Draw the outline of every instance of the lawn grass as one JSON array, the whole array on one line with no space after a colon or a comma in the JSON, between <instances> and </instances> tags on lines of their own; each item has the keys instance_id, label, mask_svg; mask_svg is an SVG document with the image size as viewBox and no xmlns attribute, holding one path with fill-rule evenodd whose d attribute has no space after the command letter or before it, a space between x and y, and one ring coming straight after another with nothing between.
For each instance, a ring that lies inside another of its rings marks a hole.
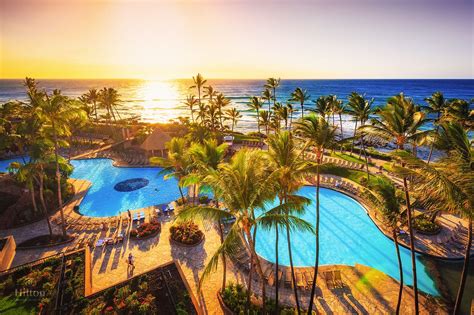
<instances>
[{"instance_id":1,"label":"lawn grass","mask_svg":"<svg viewBox=\"0 0 474 315\"><path fill-rule=\"evenodd\" d=\"M330 174L346 178L355 182L361 185L365 186L364 182L367 177L367 173L364 171L349 169L343 167L326 165L322 168L322 172L326 174ZM375 184L378 178L388 179L385 176L381 175L370 174L369 184Z\"/></svg>"},{"instance_id":2,"label":"lawn grass","mask_svg":"<svg viewBox=\"0 0 474 315\"><path fill-rule=\"evenodd\" d=\"M11 315L36 314L36 304L23 298L15 297L12 293L11 295L0 297L0 314Z\"/></svg>"},{"instance_id":3,"label":"lawn grass","mask_svg":"<svg viewBox=\"0 0 474 315\"><path fill-rule=\"evenodd\" d=\"M350 162L360 163L365 164L365 160L364 158L360 158L355 155L352 156L348 154L344 153L336 152L332 152L330 156L335 158L339 158ZM367 163L371 166L373 166L373 163Z\"/></svg>"}]
</instances>

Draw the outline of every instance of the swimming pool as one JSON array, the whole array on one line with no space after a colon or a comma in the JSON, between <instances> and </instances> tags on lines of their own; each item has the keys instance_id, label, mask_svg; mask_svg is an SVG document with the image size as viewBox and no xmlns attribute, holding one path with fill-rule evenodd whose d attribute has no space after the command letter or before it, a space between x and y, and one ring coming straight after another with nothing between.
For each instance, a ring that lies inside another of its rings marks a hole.
<instances>
[{"instance_id":1,"label":"swimming pool","mask_svg":"<svg viewBox=\"0 0 474 315\"><path fill-rule=\"evenodd\" d=\"M348 265L363 264L379 270L399 280L399 270L395 247L393 241L385 236L376 226L367 214L365 210L358 202L346 195L331 189L321 188L320 193L320 257L319 261L320 265L338 264ZM291 232L291 244L294 266L314 266L315 252L315 236L308 232L295 231ZM257 234L256 249L260 256L271 262L275 262L275 250L274 246L275 230L269 230L259 229ZM417 272L419 289L427 293L438 296L439 292L418 255L417 256ZM315 196L316 188L311 186L305 186L296 193L312 200L311 204L306 207L306 211L301 217L312 224L315 225ZM411 268L411 255L408 249L400 246L403 267L405 284L413 284ZM279 265L289 265L286 231L282 229L279 232ZM275 206L279 203L276 201L270 206Z\"/></svg>"},{"instance_id":2,"label":"swimming pool","mask_svg":"<svg viewBox=\"0 0 474 315\"><path fill-rule=\"evenodd\" d=\"M74 167L74 171L71 175L72 178L89 180L92 184L88 192L80 205L80 213L85 215L98 217L113 216L130 209L135 209L160 204L168 203L179 198L180 194L177 185L177 181L173 179L164 180L163 175L158 175L162 168L146 168L114 167L112 159L83 159L81 160L72 160L71 163ZM137 189L126 191L121 191L116 189L116 185L125 183L133 179L140 179L147 184ZM183 194L187 194L187 190L183 188Z\"/></svg>"}]
</instances>

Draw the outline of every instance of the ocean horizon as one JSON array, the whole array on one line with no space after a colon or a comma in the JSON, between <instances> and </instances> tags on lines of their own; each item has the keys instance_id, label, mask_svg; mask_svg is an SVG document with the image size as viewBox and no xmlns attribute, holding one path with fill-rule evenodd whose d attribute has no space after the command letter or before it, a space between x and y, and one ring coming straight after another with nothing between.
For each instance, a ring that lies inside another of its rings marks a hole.
<instances>
[{"instance_id":1,"label":"ocean horizon","mask_svg":"<svg viewBox=\"0 0 474 315\"><path fill-rule=\"evenodd\" d=\"M70 97L78 97L92 88L112 87L118 90L121 101L119 112L122 117L138 117L139 121L150 123L164 123L181 116L189 116L189 110L183 104L188 94L196 94L196 90L188 88L193 84L191 79L157 80L133 79L38 79L39 86L49 91L57 88ZM277 100L283 103L287 102L293 90L297 87L307 90L312 98L305 105L306 110L315 107L312 101L323 95L334 94L346 103L349 94L353 91L364 94L368 98L373 98L375 107L384 105L388 98L401 92L414 99L417 104L425 105L424 99L437 91L443 92L446 98L458 98L468 100L474 99L474 79L282 79L281 84L277 91ZM265 79L208 79L207 85L212 85L214 89L222 93L232 101L228 107L235 107L240 111L243 117L239 120L236 130L243 132L256 129L255 113L249 110L246 105L250 96L260 96L265 84ZM0 103L12 100L26 100L25 88L22 84L22 79L0 79ZM343 115L343 124L349 132L353 123L351 116ZM300 104L294 104L295 113L293 117L297 119L300 115ZM265 103L264 110L269 106Z\"/></svg>"}]
</instances>

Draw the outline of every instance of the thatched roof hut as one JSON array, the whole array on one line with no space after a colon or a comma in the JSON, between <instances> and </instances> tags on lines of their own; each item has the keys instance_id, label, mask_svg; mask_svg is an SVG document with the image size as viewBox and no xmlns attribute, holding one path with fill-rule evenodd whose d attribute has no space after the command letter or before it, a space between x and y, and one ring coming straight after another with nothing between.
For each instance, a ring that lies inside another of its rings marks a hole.
<instances>
[{"instance_id":1,"label":"thatched roof hut","mask_svg":"<svg viewBox=\"0 0 474 315\"><path fill-rule=\"evenodd\" d=\"M171 137L167 134L156 128L145 140L140 146L140 148L146 151L149 156L160 156L164 157L166 153L166 148L165 144L171 140Z\"/></svg>"}]
</instances>

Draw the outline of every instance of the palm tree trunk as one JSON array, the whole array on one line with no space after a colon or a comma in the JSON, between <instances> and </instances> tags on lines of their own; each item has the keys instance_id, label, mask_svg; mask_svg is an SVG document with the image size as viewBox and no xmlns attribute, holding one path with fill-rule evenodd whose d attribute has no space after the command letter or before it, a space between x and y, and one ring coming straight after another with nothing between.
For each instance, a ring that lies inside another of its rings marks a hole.
<instances>
[{"instance_id":1,"label":"palm tree trunk","mask_svg":"<svg viewBox=\"0 0 474 315\"><path fill-rule=\"evenodd\" d=\"M464 263L459 286L456 299L454 310L454 314L460 314L460 309L464 291L467 277L469 269L470 257L470 251L472 244L472 217L469 217L468 224L469 224L468 229L468 238L465 251Z\"/></svg>"},{"instance_id":2,"label":"palm tree trunk","mask_svg":"<svg viewBox=\"0 0 474 315\"><path fill-rule=\"evenodd\" d=\"M339 116L340 125L341 135L341 141L344 139L343 130L342 121L342 117L340 113ZM342 142L341 142L340 151L342 154L343 148Z\"/></svg>"},{"instance_id":3,"label":"palm tree trunk","mask_svg":"<svg viewBox=\"0 0 474 315\"><path fill-rule=\"evenodd\" d=\"M222 293L225 289L226 285L226 258L225 254L222 254L223 272L222 289ZM219 233L221 245L223 244L224 240L224 235L222 227L220 220L218 222ZM219 204L217 198L216 200L216 206L218 210L219 208ZM215 192L214 195L215 196L216 196Z\"/></svg>"},{"instance_id":4,"label":"palm tree trunk","mask_svg":"<svg viewBox=\"0 0 474 315\"><path fill-rule=\"evenodd\" d=\"M252 252L252 256L253 256L255 260L256 270L259 275L261 279L262 284L261 288L262 292L262 310L263 314L266 314L266 289L264 277L262 268L260 262L260 261L255 250L256 240L256 232L257 228L255 225L253 236L253 238L250 245ZM250 233L248 233L247 237L250 237Z\"/></svg>"},{"instance_id":5,"label":"palm tree trunk","mask_svg":"<svg viewBox=\"0 0 474 315\"><path fill-rule=\"evenodd\" d=\"M431 160L434 147L434 141L433 141L430 146L430 150L427 162L427 164L429 164ZM436 134L437 135L439 131L439 126L438 124L435 130ZM438 112L438 119L437 119L439 123L440 116L440 112Z\"/></svg>"},{"instance_id":6,"label":"palm tree trunk","mask_svg":"<svg viewBox=\"0 0 474 315\"><path fill-rule=\"evenodd\" d=\"M252 248L252 246L253 242L251 242L252 238L256 240L256 227L253 232L253 236L250 236L250 233L247 232L247 241L249 242L250 260L250 265L248 279L247 301L246 305L247 309L245 313L247 314L250 309L250 305L251 301L250 299L251 295L251 288L253 275L254 269L254 254L255 254Z\"/></svg>"},{"instance_id":7,"label":"palm tree trunk","mask_svg":"<svg viewBox=\"0 0 474 315\"><path fill-rule=\"evenodd\" d=\"M181 196L182 201L184 204L185 198L186 197L184 197L182 189L180 185L178 184L179 191Z\"/></svg>"},{"instance_id":8,"label":"palm tree trunk","mask_svg":"<svg viewBox=\"0 0 474 315\"><path fill-rule=\"evenodd\" d=\"M297 286L293 263L291 246L290 233L289 226L287 223L286 227L287 241L289 258L290 260L290 266L293 284L293 289L296 303L297 311L298 315L300 315L300 308L298 296Z\"/></svg>"},{"instance_id":9,"label":"palm tree trunk","mask_svg":"<svg viewBox=\"0 0 474 315\"><path fill-rule=\"evenodd\" d=\"M260 130L259 115L259 111L257 108L257 125L259 136L260 138Z\"/></svg>"},{"instance_id":10,"label":"palm tree trunk","mask_svg":"<svg viewBox=\"0 0 474 315\"><path fill-rule=\"evenodd\" d=\"M367 181L369 181L370 177L370 175L368 163L368 159L366 150L365 149L364 138L362 135L361 140L362 149L364 154L366 169L367 177Z\"/></svg>"},{"instance_id":11,"label":"palm tree trunk","mask_svg":"<svg viewBox=\"0 0 474 315\"><path fill-rule=\"evenodd\" d=\"M275 247L275 274L274 278L275 288L275 313L279 315L279 284L278 280L279 264L279 253L278 248L279 242L279 238L278 223L276 226Z\"/></svg>"},{"instance_id":12,"label":"palm tree trunk","mask_svg":"<svg viewBox=\"0 0 474 315\"><path fill-rule=\"evenodd\" d=\"M357 125L358 121L356 118L354 131L352 143L350 153L351 157L352 155L354 146L355 138L357 129Z\"/></svg>"},{"instance_id":13,"label":"palm tree trunk","mask_svg":"<svg viewBox=\"0 0 474 315\"><path fill-rule=\"evenodd\" d=\"M397 237L397 233L395 229L393 229L392 234L394 241L398 260L399 270L400 281L398 298L397 303L396 311L396 315L398 315L400 311L400 307L401 303L403 288L403 274L402 261L401 259L399 246Z\"/></svg>"},{"instance_id":14,"label":"palm tree trunk","mask_svg":"<svg viewBox=\"0 0 474 315\"><path fill-rule=\"evenodd\" d=\"M40 201L42 205L44 211L45 217L48 227L49 232L52 237L52 233L53 235L51 224L49 218L48 210L44 199L44 176L42 173L40 176L39 191Z\"/></svg>"},{"instance_id":15,"label":"palm tree trunk","mask_svg":"<svg viewBox=\"0 0 474 315\"><path fill-rule=\"evenodd\" d=\"M305 117L304 116L304 103L302 103L300 104L301 108L301 118Z\"/></svg>"},{"instance_id":16,"label":"palm tree trunk","mask_svg":"<svg viewBox=\"0 0 474 315\"><path fill-rule=\"evenodd\" d=\"M31 178L29 181L28 187L29 185L30 194L33 206L33 207L35 214L38 213L38 209L35 197L35 193L34 184Z\"/></svg>"},{"instance_id":17,"label":"palm tree trunk","mask_svg":"<svg viewBox=\"0 0 474 315\"><path fill-rule=\"evenodd\" d=\"M96 122L98 122L98 118L97 107L95 99L93 102L95 117Z\"/></svg>"},{"instance_id":18,"label":"palm tree trunk","mask_svg":"<svg viewBox=\"0 0 474 315\"><path fill-rule=\"evenodd\" d=\"M318 271L319 259L319 208L320 204L319 200L320 182L320 164L321 156L322 155L318 154L317 167L317 175L316 198L316 222L315 237L316 241L315 256L315 261L313 281L310 297L308 310L308 314L312 314L313 305L313 301L315 293L317 276Z\"/></svg>"},{"instance_id":19,"label":"palm tree trunk","mask_svg":"<svg viewBox=\"0 0 474 315\"><path fill-rule=\"evenodd\" d=\"M417 279L416 264L416 260L414 244L414 238L412 224L412 217L410 201L409 196L408 186L406 177L404 177L403 180L404 189L405 193L406 203L408 218L408 226L410 238L410 246L412 266L413 278L413 282L415 309L415 314L419 314L418 295Z\"/></svg>"},{"instance_id":20,"label":"palm tree trunk","mask_svg":"<svg viewBox=\"0 0 474 315\"><path fill-rule=\"evenodd\" d=\"M61 226L63 238L66 238L66 232L63 205L61 187L61 176L59 168L58 141L54 122L54 120L52 124L54 143L54 152L55 156L56 172L57 189L58 205L60 210L61 220Z\"/></svg>"}]
</instances>

